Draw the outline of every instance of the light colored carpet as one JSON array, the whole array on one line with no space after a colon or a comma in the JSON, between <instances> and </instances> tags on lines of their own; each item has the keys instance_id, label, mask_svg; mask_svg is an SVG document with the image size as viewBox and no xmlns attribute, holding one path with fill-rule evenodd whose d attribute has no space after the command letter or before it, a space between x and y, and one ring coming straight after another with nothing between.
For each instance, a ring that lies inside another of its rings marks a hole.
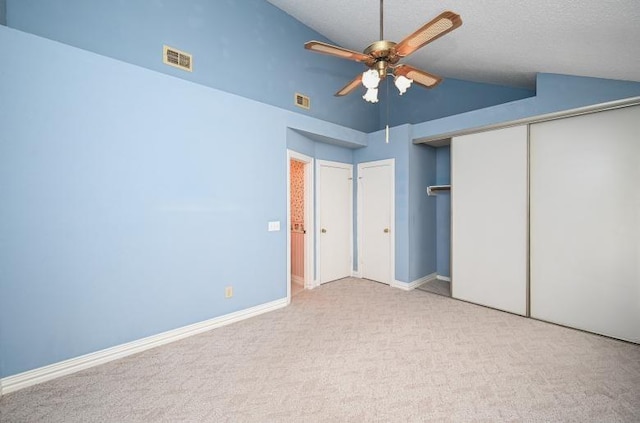
<instances>
[{"instance_id":1,"label":"light colored carpet","mask_svg":"<svg viewBox=\"0 0 640 423\"><path fill-rule=\"evenodd\" d=\"M424 291L446 296L451 298L451 282L436 279L428 282L418 287L420 289Z\"/></svg>"},{"instance_id":2,"label":"light colored carpet","mask_svg":"<svg viewBox=\"0 0 640 423\"><path fill-rule=\"evenodd\" d=\"M296 294L292 306L4 396L0 401L0 421L4 422L328 422L361 421L527 422L640 422L640 346L528 319L417 290L407 292L376 283L355 279L346 279Z\"/></svg>"},{"instance_id":3,"label":"light colored carpet","mask_svg":"<svg viewBox=\"0 0 640 423\"><path fill-rule=\"evenodd\" d=\"M292 282L291 283L291 293L292 297L303 291L304 291L304 287L302 285Z\"/></svg>"}]
</instances>

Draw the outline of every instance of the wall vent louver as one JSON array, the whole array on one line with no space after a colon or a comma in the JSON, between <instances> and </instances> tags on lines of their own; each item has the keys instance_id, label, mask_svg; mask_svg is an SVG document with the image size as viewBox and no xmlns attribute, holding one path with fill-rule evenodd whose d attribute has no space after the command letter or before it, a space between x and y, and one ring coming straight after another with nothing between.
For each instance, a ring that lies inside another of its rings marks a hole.
<instances>
[{"instance_id":1,"label":"wall vent louver","mask_svg":"<svg viewBox=\"0 0 640 423\"><path fill-rule=\"evenodd\" d=\"M299 93L295 93L295 105L302 108L309 109L310 109L310 101L309 97Z\"/></svg>"},{"instance_id":2,"label":"wall vent louver","mask_svg":"<svg viewBox=\"0 0 640 423\"><path fill-rule=\"evenodd\" d=\"M192 72L192 65L193 64L192 55L169 46L163 45L163 62L168 65L176 67L180 69Z\"/></svg>"}]
</instances>

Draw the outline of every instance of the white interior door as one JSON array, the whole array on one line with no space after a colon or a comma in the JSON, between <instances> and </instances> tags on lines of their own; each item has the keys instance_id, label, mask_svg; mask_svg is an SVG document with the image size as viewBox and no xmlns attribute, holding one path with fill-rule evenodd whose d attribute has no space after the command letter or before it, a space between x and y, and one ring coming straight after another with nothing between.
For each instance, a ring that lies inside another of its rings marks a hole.
<instances>
[{"instance_id":1,"label":"white interior door","mask_svg":"<svg viewBox=\"0 0 640 423\"><path fill-rule=\"evenodd\" d=\"M358 228L359 246L358 250L360 275L364 278L384 283L391 284L393 276L394 235L393 225L394 197L394 160L389 160L378 161L358 164Z\"/></svg>"},{"instance_id":2,"label":"white interior door","mask_svg":"<svg viewBox=\"0 0 640 423\"><path fill-rule=\"evenodd\" d=\"M527 314L527 272L528 242L527 232L528 200L527 161L528 157L527 144L528 132L526 125L456 137L452 140L451 151L452 159L451 182L452 236L452 297L522 315Z\"/></svg>"},{"instance_id":3,"label":"white interior door","mask_svg":"<svg viewBox=\"0 0 640 423\"><path fill-rule=\"evenodd\" d=\"M531 317L640 343L640 105L531 125Z\"/></svg>"},{"instance_id":4,"label":"white interior door","mask_svg":"<svg viewBox=\"0 0 640 423\"><path fill-rule=\"evenodd\" d=\"M318 173L319 243L319 281L323 283L350 276L352 267L352 186L353 182L352 178L353 168L351 164L323 161L318 161Z\"/></svg>"}]
</instances>

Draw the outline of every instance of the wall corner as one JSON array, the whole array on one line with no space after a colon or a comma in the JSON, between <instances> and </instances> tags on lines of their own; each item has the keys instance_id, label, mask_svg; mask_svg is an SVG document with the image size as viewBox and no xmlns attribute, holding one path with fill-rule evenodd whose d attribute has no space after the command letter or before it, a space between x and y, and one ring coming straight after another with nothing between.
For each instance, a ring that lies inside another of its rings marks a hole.
<instances>
[{"instance_id":1,"label":"wall corner","mask_svg":"<svg viewBox=\"0 0 640 423\"><path fill-rule=\"evenodd\" d=\"M0 0L0 25L4 25L5 26L7 25L6 20L6 0Z\"/></svg>"}]
</instances>

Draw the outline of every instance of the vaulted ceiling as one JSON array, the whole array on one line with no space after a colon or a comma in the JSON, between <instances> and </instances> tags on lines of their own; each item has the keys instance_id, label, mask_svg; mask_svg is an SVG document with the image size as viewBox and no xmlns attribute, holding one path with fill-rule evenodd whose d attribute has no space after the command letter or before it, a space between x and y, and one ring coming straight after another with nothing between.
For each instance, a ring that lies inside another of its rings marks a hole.
<instances>
[{"instance_id":1,"label":"vaulted ceiling","mask_svg":"<svg viewBox=\"0 0 640 423\"><path fill-rule=\"evenodd\" d=\"M464 23L461 27L428 45L403 61L427 71L443 76L479 82L534 88L536 72L544 72L635 81L640 81L640 0L527 0L523 1L503 0L480 1L476 0L385 0L384 5L384 27L385 39L398 42L446 9L459 13ZM361 51L372 42L379 40L379 0L267 0L271 3L339 45L352 50Z\"/></svg>"}]
</instances>

